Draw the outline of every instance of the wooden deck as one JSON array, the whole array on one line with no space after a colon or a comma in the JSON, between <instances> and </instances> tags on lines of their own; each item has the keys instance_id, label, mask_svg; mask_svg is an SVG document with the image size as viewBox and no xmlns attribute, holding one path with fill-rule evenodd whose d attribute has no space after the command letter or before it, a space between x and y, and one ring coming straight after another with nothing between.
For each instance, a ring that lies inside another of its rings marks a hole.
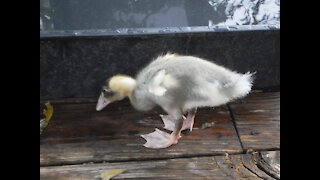
<instances>
[{"instance_id":1,"label":"wooden deck","mask_svg":"<svg viewBox=\"0 0 320 180\"><path fill-rule=\"evenodd\" d=\"M112 179L252 179L280 179L280 91L270 93L253 93L243 99L218 108L203 108L198 110L193 132L185 131L178 144L165 149L156 150L143 147L144 141L139 135L154 131L155 127L161 129L163 125L159 115L164 113L160 108L147 112L139 112L134 110L128 100L112 104L100 112L95 112L95 100L73 100L51 101L54 108L54 114L48 126L40 137L40 175L42 180L53 179L100 179L100 173L109 169L124 169L125 171ZM214 122L213 127L205 127L205 125Z\"/></svg>"}]
</instances>

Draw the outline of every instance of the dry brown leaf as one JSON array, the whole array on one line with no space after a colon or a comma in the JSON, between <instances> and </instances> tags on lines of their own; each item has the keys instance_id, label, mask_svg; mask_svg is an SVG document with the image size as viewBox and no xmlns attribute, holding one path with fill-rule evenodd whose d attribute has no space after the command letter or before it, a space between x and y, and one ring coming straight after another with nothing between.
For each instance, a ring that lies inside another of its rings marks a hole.
<instances>
[{"instance_id":1,"label":"dry brown leaf","mask_svg":"<svg viewBox=\"0 0 320 180\"><path fill-rule=\"evenodd\" d=\"M111 169L109 170L103 171L100 175L100 177L104 180L109 180L113 177L117 176L117 175L122 173L123 172L125 171L122 169Z\"/></svg>"},{"instance_id":2,"label":"dry brown leaf","mask_svg":"<svg viewBox=\"0 0 320 180\"><path fill-rule=\"evenodd\" d=\"M43 111L43 115L46 116L42 119L40 119L40 134L41 134L44 128L48 125L49 121L51 118L53 114L53 106L49 103L51 102L47 102L45 105L46 107Z\"/></svg>"},{"instance_id":3,"label":"dry brown leaf","mask_svg":"<svg viewBox=\"0 0 320 180\"><path fill-rule=\"evenodd\" d=\"M43 110L43 113L45 117L45 120L48 121L50 120L53 114L53 106L49 103L51 102L47 102L45 105L46 107L47 108Z\"/></svg>"}]
</instances>

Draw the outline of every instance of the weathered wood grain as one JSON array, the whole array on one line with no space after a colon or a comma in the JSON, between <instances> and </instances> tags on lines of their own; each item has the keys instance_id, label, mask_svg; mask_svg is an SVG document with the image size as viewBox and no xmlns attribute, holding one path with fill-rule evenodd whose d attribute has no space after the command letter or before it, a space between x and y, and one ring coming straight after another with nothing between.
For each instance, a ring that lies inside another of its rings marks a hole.
<instances>
[{"instance_id":1,"label":"weathered wood grain","mask_svg":"<svg viewBox=\"0 0 320 180\"><path fill-rule=\"evenodd\" d=\"M158 115L164 112L159 108L149 112L139 112L134 110L128 101L111 104L101 112L95 112L95 100L79 99L74 99L66 101L62 100L51 101L54 107L54 114L48 126L40 137L40 176L42 180L59 179L98 179L101 172L110 169L125 169L126 171L112 179L280 179L280 151L268 151L258 152L254 150L273 149L280 148L279 130L280 120L280 93L254 93L229 105L234 117L236 126L244 149L253 149L254 153L246 154L222 155L226 153L237 153L242 152L229 112L225 106L213 109L209 108L198 109L193 132L185 131L178 144L167 149L155 150L143 147L144 140L138 135L154 131L155 127L159 128L164 127ZM202 129L203 125L214 122L214 126Z\"/></svg>"},{"instance_id":2,"label":"weathered wood grain","mask_svg":"<svg viewBox=\"0 0 320 180\"><path fill-rule=\"evenodd\" d=\"M124 169L125 171L112 179L189 179L191 180L196 179L216 179L220 180L237 179L275 179L257 167L257 162L254 155L250 154L241 154L239 155L217 156L189 158L182 158L151 161L136 161L128 162L106 163L101 163L63 166L43 167L40 168L40 176L42 180L46 180L57 179L61 180L76 179L99 179L100 174L104 171L110 169Z\"/></svg>"},{"instance_id":3,"label":"weathered wood grain","mask_svg":"<svg viewBox=\"0 0 320 180\"><path fill-rule=\"evenodd\" d=\"M280 151L269 151L265 152L259 152L259 157L258 166L263 170L273 177L277 178L275 179L280 179Z\"/></svg>"},{"instance_id":4,"label":"weathered wood grain","mask_svg":"<svg viewBox=\"0 0 320 180\"><path fill-rule=\"evenodd\" d=\"M141 134L153 132L155 127L160 128L164 126L159 116L163 111L158 109L148 112L139 112L134 110L127 100L109 105L106 109L100 112L95 112L95 103L67 103L65 104L61 103L53 104L55 111L50 123L41 136L40 141L40 165L70 164L87 162L118 161L152 159L181 157L203 155L212 155L226 152L231 153L243 152L239 142L228 111L225 106L213 109L209 108L199 109L195 120L194 130L190 133L188 130L184 132L178 144L166 149L155 150L146 148L142 146L145 142L140 136ZM204 123L210 123L212 122L216 123L212 128L200 129Z\"/></svg>"},{"instance_id":5,"label":"weathered wood grain","mask_svg":"<svg viewBox=\"0 0 320 180\"><path fill-rule=\"evenodd\" d=\"M274 92L270 93L254 93L249 95L248 97L230 104L230 108L233 114L239 134L242 143L245 150L250 149L276 149L280 148L280 92Z\"/></svg>"}]
</instances>

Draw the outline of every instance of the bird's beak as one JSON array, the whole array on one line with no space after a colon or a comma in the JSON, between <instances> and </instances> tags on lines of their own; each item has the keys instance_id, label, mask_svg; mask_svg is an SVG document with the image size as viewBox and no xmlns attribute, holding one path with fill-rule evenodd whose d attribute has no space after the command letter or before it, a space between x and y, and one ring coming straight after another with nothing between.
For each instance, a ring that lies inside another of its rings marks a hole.
<instances>
[{"instance_id":1,"label":"bird's beak","mask_svg":"<svg viewBox=\"0 0 320 180\"><path fill-rule=\"evenodd\" d=\"M102 92L99 98L96 106L96 110L99 111L100 111L110 103L106 98L105 98L103 93Z\"/></svg>"}]
</instances>

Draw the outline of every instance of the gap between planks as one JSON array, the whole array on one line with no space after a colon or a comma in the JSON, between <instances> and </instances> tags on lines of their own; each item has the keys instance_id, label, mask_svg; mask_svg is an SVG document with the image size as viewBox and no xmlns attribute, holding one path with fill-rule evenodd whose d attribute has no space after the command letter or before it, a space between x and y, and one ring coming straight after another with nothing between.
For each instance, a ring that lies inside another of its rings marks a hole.
<instances>
[{"instance_id":1,"label":"gap between planks","mask_svg":"<svg viewBox=\"0 0 320 180\"><path fill-rule=\"evenodd\" d=\"M237 127L236 124L233 112L231 108L229 103L226 105L229 112L229 115L231 120L233 124L233 126L236 132L238 139L239 142L241 147L242 151L244 151L244 147L240 137L240 135Z\"/></svg>"},{"instance_id":2,"label":"gap between planks","mask_svg":"<svg viewBox=\"0 0 320 180\"><path fill-rule=\"evenodd\" d=\"M224 152L218 153L198 154L184 155L185 154L174 156L176 157L170 157L150 158L136 158L121 160L109 160L89 161L81 161L75 162L69 163L71 162L51 163L40 163L40 167L56 167L61 166L76 165L91 164L110 163L132 162L154 161L164 160L181 159L195 158L208 157L214 157L230 155L243 155L248 154L249 151L253 152L272 151L280 151L280 148L267 148L265 149L249 149L242 152L226 153L227 152L223 153Z\"/></svg>"},{"instance_id":3,"label":"gap between planks","mask_svg":"<svg viewBox=\"0 0 320 180\"><path fill-rule=\"evenodd\" d=\"M265 167L261 167L261 163L259 163L265 159L261 156L261 153L280 153L280 151L265 151L260 153L255 152L244 154L225 155L204 157L188 158L178 158L165 160L151 161L139 161L112 163L107 162L98 164L89 163L85 164L70 166L42 167L40 169L41 178L58 179L69 179L83 177L87 179L96 179L101 172L108 169L117 168L125 169L126 171L113 179L127 179L156 178L165 179L169 178L176 179L194 178L199 179L207 178L212 179L213 177L219 179L241 179L245 178L254 179L280 179L280 171L274 171L272 164L265 164ZM280 155L275 159L280 158Z\"/></svg>"}]
</instances>

